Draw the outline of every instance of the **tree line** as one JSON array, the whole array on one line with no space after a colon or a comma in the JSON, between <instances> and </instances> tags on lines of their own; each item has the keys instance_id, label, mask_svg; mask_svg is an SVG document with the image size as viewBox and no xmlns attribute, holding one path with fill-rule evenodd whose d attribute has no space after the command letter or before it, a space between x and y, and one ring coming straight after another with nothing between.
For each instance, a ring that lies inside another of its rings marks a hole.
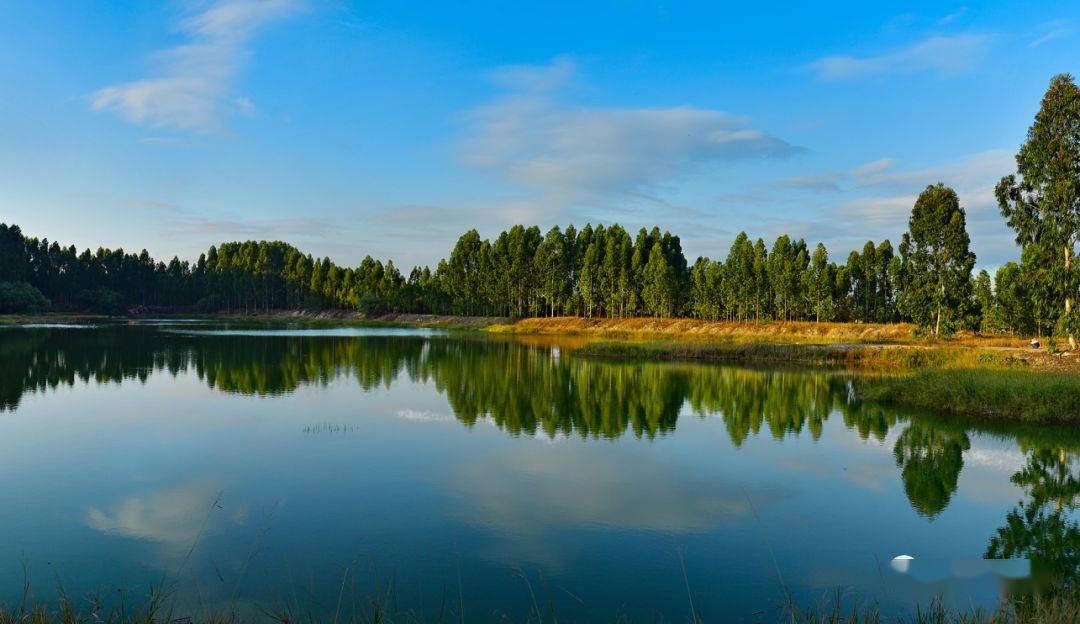
<instances>
[{"instance_id":1,"label":"tree line","mask_svg":"<svg viewBox=\"0 0 1080 624\"><path fill-rule=\"evenodd\" d=\"M138 254L101 248L93 252L24 236L17 226L0 224L0 312L41 309L92 310L115 313L135 309L183 309L247 313L277 309L351 309L366 313L405 312L495 316L680 317L736 321L789 320L872 322L912 321L937 334L963 329L1040 335L1049 330L1073 339L1079 325L1074 307L1080 278L1073 256L1080 234L1080 93L1071 75L1055 76L1017 157L1017 173L1003 178L995 190L1001 213L1015 232L1022 257L999 268L993 278L984 270L975 275L965 212L955 191L941 183L926 187L913 205L907 230L895 247L889 240L871 241L838 263L823 245L782 235L770 244L741 232L723 257L686 260L679 237L655 227L632 234L619 224L541 229L517 225L489 240L469 229L435 268L416 267L406 276L391 262L366 257L357 267L342 267L327 258L316 258L280 241L231 242L212 247L195 261L155 261L145 250Z\"/></svg>"}]
</instances>

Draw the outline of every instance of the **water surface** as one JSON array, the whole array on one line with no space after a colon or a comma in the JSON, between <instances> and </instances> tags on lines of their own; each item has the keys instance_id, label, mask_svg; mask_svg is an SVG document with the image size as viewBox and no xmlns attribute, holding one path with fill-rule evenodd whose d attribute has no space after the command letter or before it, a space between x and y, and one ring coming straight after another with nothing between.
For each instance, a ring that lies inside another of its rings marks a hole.
<instances>
[{"instance_id":1,"label":"water surface","mask_svg":"<svg viewBox=\"0 0 1080 624\"><path fill-rule=\"evenodd\" d=\"M818 602L837 588L896 613L939 593L957 605L997 604L1002 580L977 564L982 557L1037 557L1053 573L1075 573L1080 536L1075 509L1080 482L1075 453L1080 436L1067 429L976 424L858 403L849 377L836 372L584 359L543 345L405 330L166 324L24 329L0 333L0 473L0 602L18 602L27 566L35 596L52 597L58 579L71 596L137 594L165 582L185 604L282 606L317 613L370 608L370 599L432 619L464 609L467 620L525 619L535 600L567 621L689 617L689 597L705 619L756 621L791 597L801 603ZM912 554L923 567L899 575L888 562L898 554ZM1023 577L1025 566L997 571Z\"/></svg>"}]
</instances>

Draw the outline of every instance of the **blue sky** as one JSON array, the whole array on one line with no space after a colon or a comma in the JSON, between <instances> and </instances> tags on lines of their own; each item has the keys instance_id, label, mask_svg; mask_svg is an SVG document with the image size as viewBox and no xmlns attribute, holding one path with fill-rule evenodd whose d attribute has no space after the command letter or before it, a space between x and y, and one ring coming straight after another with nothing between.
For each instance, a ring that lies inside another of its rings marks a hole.
<instances>
[{"instance_id":1,"label":"blue sky","mask_svg":"<svg viewBox=\"0 0 1080 624\"><path fill-rule=\"evenodd\" d=\"M94 247L103 245L191 259L214 242L254 238L281 239L350 265L369 253L407 266L438 261L462 231L474 226L488 236L514 223L661 225L681 236L688 255L722 257L739 229L768 240L783 233L825 243L838 261L869 239L899 239L915 196L925 185L942 181L960 192L980 266L993 267L1018 255L993 201L993 184L1006 173L1052 75L1076 70L1080 52L1080 5L1058 2L927 3L897 2L799 4L692 2L348 2L331 0L15 1L0 5L0 221L19 223L28 234Z\"/></svg>"}]
</instances>

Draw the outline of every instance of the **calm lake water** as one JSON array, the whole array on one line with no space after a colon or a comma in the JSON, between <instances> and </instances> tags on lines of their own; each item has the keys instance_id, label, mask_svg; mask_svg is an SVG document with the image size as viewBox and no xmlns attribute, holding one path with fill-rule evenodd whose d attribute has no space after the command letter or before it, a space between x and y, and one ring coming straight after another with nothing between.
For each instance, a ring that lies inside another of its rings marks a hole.
<instances>
[{"instance_id":1,"label":"calm lake water","mask_svg":"<svg viewBox=\"0 0 1080 624\"><path fill-rule=\"evenodd\" d=\"M801 604L819 603L842 587L846 594L896 613L939 594L961 606L996 604L1007 578L1026 574L1025 560L987 566L982 557L1038 557L1037 570L1075 574L1080 543L1075 505L1080 499L1080 435L1073 429L986 425L862 404L853 399L851 378L835 372L647 362L612 362L577 358L566 347L406 330L262 328L159 322L131 326L0 328L0 603L19 603L26 571L35 597L52 599L59 581L70 596L145 596L148 587L165 584L186 605L234 605L321 614L370 612L373 601L429 619L484 621L525 620L535 600L547 617L552 606L563 621L642 619L688 620L691 603L708 620L768 621L789 595ZM895 571L889 560L903 553L917 558L906 574Z\"/></svg>"}]
</instances>

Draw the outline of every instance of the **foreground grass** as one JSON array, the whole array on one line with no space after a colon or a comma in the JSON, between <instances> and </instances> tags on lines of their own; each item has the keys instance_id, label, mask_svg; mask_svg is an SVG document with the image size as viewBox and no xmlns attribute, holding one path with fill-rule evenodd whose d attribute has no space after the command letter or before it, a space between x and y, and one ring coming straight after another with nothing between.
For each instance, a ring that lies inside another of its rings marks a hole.
<instances>
[{"instance_id":1,"label":"foreground grass","mask_svg":"<svg viewBox=\"0 0 1080 624\"><path fill-rule=\"evenodd\" d=\"M869 376L858 380L859 396L865 400L991 418L1000 418L1041 422L1080 422L1080 374L1024 370L948 369L916 370L908 374L892 376Z\"/></svg>"},{"instance_id":2,"label":"foreground grass","mask_svg":"<svg viewBox=\"0 0 1080 624\"><path fill-rule=\"evenodd\" d=\"M0 624L241 624L261 622L288 624L296 622L346 624L409 623L469 621L466 617L452 609L441 609L437 619L410 612L394 613L382 598L343 611L340 604L334 613L322 616L279 608L256 608L243 613L235 609L187 615L174 611L160 594L152 595L145 604L115 607L107 610L96 604L83 608L75 607L63 594L57 606L39 605L0 609ZM990 611L951 609L936 601L927 606L916 606L911 616L887 617L875 606L846 606L841 592L819 606L802 609L791 607L783 609L770 616L760 611L749 617L743 614L717 614L711 617L696 612L688 613L685 619L696 624L737 620L794 624L1074 624L1080 621L1080 593L1074 589L1056 592L1048 597L1033 595L1015 598ZM517 617L504 613L490 615L493 621L559 624L559 614L550 603L544 608L535 600L526 612ZM614 614L599 621L630 622L636 621L623 614ZM647 621L660 621L654 616Z\"/></svg>"}]
</instances>

